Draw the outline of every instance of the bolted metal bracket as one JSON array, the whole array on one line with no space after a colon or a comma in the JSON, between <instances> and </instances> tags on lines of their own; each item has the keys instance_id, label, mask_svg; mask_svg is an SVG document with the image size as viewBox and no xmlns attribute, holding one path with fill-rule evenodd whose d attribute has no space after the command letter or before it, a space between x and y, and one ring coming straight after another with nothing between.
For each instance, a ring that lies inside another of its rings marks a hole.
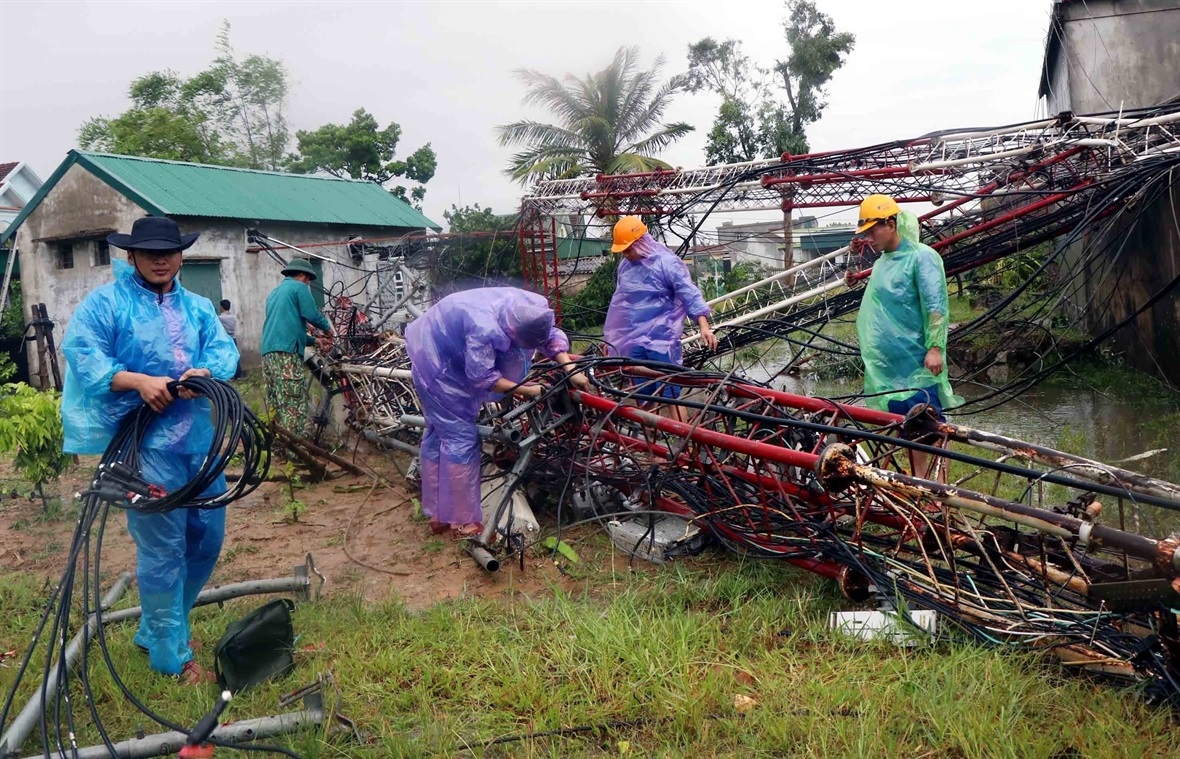
<instances>
[{"instance_id":1,"label":"bolted metal bracket","mask_svg":"<svg viewBox=\"0 0 1180 759\"><path fill-rule=\"evenodd\" d=\"M308 552L304 564L293 567L294 578L299 582L299 587L295 592L297 598L301 601L320 600L323 587L326 582L326 576L316 568L312 554ZM311 591L311 575L313 575L319 579L313 595Z\"/></svg>"}]
</instances>

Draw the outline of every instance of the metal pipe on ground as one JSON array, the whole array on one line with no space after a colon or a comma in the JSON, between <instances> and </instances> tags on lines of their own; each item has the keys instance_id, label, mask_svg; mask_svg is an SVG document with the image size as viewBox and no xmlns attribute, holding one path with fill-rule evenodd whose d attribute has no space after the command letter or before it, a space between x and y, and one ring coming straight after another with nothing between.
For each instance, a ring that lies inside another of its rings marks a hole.
<instances>
[{"instance_id":1,"label":"metal pipe on ground","mask_svg":"<svg viewBox=\"0 0 1180 759\"><path fill-rule=\"evenodd\" d=\"M229 743L240 744L294 732L306 726L323 724L326 716L325 709L310 709L248 720L221 725L212 734L212 738ZM176 754L184 745L189 736L181 732L172 731L114 743L115 751L113 755L119 759L140 759ZM110 759L112 755L105 745L97 745L78 749L70 752L71 759Z\"/></svg>"},{"instance_id":2,"label":"metal pipe on ground","mask_svg":"<svg viewBox=\"0 0 1180 759\"><path fill-rule=\"evenodd\" d=\"M32 733L36 727L40 716L44 711L44 704L52 702L57 692L59 667L56 663L48 674L44 689L39 688L36 693L14 719L9 729L0 739L0 757L16 756L16 752ZM98 627L98 619L96 614L91 614L83 627L67 645L65 652L66 665L71 668L75 666L83 650L83 644L93 637ZM131 573L125 571L117 579L113 586L101 600L102 609L108 608L119 600L126 591L132 579Z\"/></svg>"},{"instance_id":3,"label":"metal pipe on ground","mask_svg":"<svg viewBox=\"0 0 1180 759\"><path fill-rule=\"evenodd\" d=\"M310 600L310 573L321 577L321 589L323 577L315 568L311 555L307 554L307 564L295 568L293 577L241 582L213 588L200 592L194 604L194 608L250 595L293 592L301 600ZM43 710L39 693L31 699L13 721L10 730L0 737L0 759L16 756L16 752L33 731ZM132 607L102 616L102 625L106 625L142 617L142 607ZM131 580L131 573L124 573L103 599L104 608L118 600ZM82 650L83 635L81 631L68 646L66 656L68 666L75 666ZM51 670L46 694L50 699L56 691L57 668ZM97 624L96 614L87 621L88 638L93 637Z\"/></svg>"},{"instance_id":4,"label":"metal pipe on ground","mask_svg":"<svg viewBox=\"0 0 1180 759\"><path fill-rule=\"evenodd\" d=\"M244 596L291 592L302 594L305 599L309 584L306 580L298 581L294 578L285 578L243 582L204 591L197 597L194 607L218 603ZM137 619L142 615L142 607L133 607L103 616L103 625Z\"/></svg>"},{"instance_id":5,"label":"metal pipe on ground","mask_svg":"<svg viewBox=\"0 0 1180 759\"><path fill-rule=\"evenodd\" d=\"M363 430L362 434L366 440L380 447L398 450L414 455L418 455L420 451L418 447L391 437L379 435L379 434L370 430Z\"/></svg>"},{"instance_id":6,"label":"metal pipe on ground","mask_svg":"<svg viewBox=\"0 0 1180 759\"><path fill-rule=\"evenodd\" d=\"M500 566L499 562L488 550L478 543L470 539L466 544L466 549L482 568L489 572L494 572L498 571Z\"/></svg>"}]
</instances>

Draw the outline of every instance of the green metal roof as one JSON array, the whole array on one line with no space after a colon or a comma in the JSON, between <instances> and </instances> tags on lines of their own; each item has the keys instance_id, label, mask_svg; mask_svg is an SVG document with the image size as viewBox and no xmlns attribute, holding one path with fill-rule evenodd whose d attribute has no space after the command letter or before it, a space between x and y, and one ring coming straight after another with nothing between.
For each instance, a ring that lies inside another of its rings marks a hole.
<instances>
[{"instance_id":1,"label":"green metal roof","mask_svg":"<svg viewBox=\"0 0 1180 759\"><path fill-rule=\"evenodd\" d=\"M596 239L578 238L558 238L557 245L557 256L559 260L569 260L579 258L590 258L605 255L609 252L610 242Z\"/></svg>"},{"instance_id":2,"label":"green metal roof","mask_svg":"<svg viewBox=\"0 0 1180 759\"><path fill-rule=\"evenodd\" d=\"M442 229L438 225L373 182L307 175L252 170L71 150L66 159L0 237L0 243L9 237L72 165L79 164L154 215L223 218L264 221Z\"/></svg>"}]
</instances>

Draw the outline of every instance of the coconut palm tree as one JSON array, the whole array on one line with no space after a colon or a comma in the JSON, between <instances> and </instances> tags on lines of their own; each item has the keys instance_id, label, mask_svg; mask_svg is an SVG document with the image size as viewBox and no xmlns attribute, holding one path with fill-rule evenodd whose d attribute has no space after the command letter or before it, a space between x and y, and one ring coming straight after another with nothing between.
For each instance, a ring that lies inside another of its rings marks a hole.
<instances>
[{"instance_id":1,"label":"coconut palm tree","mask_svg":"<svg viewBox=\"0 0 1180 759\"><path fill-rule=\"evenodd\" d=\"M523 184L537 179L574 177L598 172L611 174L669 168L668 164L653 156L694 129L686 123L661 123L661 119L673 96L684 89L684 78L677 76L661 84L658 76L664 62L659 57L651 70L640 70L638 47L620 48L608 68L581 78L568 74L562 80L536 71L522 70L515 72L529 89L522 103L546 106L559 121L555 125L526 119L497 127L500 144L525 148L513 156L505 173Z\"/></svg>"}]
</instances>

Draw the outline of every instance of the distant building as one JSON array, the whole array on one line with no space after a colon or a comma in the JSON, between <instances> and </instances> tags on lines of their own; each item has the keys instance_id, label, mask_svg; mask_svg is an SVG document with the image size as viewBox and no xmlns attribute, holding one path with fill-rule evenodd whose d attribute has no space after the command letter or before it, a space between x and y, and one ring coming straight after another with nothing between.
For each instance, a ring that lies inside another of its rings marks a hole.
<instances>
[{"instance_id":1,"label":"distant building","mask_svg":"<svg viewBox=\"0 0 1180 759\"><path fill-rule=\"evenodd\" d=\"M145 215L174 217L183 233L200 232L202 237L185 252L180 276L183 286L216 302L229 298L238 316L237 338L245 367L257 366L266 295L282 280L280 263L250 246L246 230L257 229L271 237L298 246L347 240L351 236L388 239L441 227L373 182L250 170L70 150L69 155L0 236L0 245L15 236L22 258L22 289L26 303L45 303L60 335L85 294L111 278L111 258L122 254L104 241L109 232L129 231L134 221ZM375 255L355 260L346 243L308 249L329 259L312 263L322 272L319 281L327 289L351 283L353 300L363 305L375 295L375 278L365 276L379 267Z\"/></svg>"},{"instance_id":2,"label":"distant building","mask_svg":"<svg viewBox=\"0 0 1180 759\"><path fill-rule=\"evenodd\" d=\"M24 207L35 195L43 183L27 164L19 161L9 163L0 163L0 235L4 232Z\"/></svg>"},{"instance_id":3,"label":"distant building","mask_svg":"<svg viewBox=\"0 0 1180 759\"><path fill-rule=\"evenodd\" d=\"M27 164L20 162L0 163L0 235L4 234L26 205L33 199L43 183ZM7 243L0 244L0 278L8 274L8 288L0 296L0 306L6 311L12 304L12 293L20 291L20 261L10 239ZM17 377L27 377L27 365L28 351L22 337L0 337L0 352L7 353L17 368Z\"/></svg>"},{"instance_id":4,"label":"distant building","mask_svg":"<svg viewBox=\"0 0 1180 759\"><path fill-rule=\"evenodd\" d=\"M4 233L24 208L34 197L43 184L42 180L24 162L0 163L0 236ZM10 241L5 244L0 244L0 277L6 271L12 246ZM12 283L20 279L19 260L13 259ZM6 295L0 299L7 305L8 300Z\"/></svg>"},{"instance_id":5,"label":"distant building","mask_svg":"<svg viewBox=\"0 0 1180 759\"><path fill-rule=\"evenodd\" d=\"M691 254L698 261L708 258L728 266L743 264L759 267L770 272L784 269L784 234L781 220L741 224L724 223L716 229L716 238L701 238ZM847 225L819 227L816 217L801 217L792 226L792 261L795 266L847 246L854 233L854 227Z\"/></svg>"}]
</instances>

